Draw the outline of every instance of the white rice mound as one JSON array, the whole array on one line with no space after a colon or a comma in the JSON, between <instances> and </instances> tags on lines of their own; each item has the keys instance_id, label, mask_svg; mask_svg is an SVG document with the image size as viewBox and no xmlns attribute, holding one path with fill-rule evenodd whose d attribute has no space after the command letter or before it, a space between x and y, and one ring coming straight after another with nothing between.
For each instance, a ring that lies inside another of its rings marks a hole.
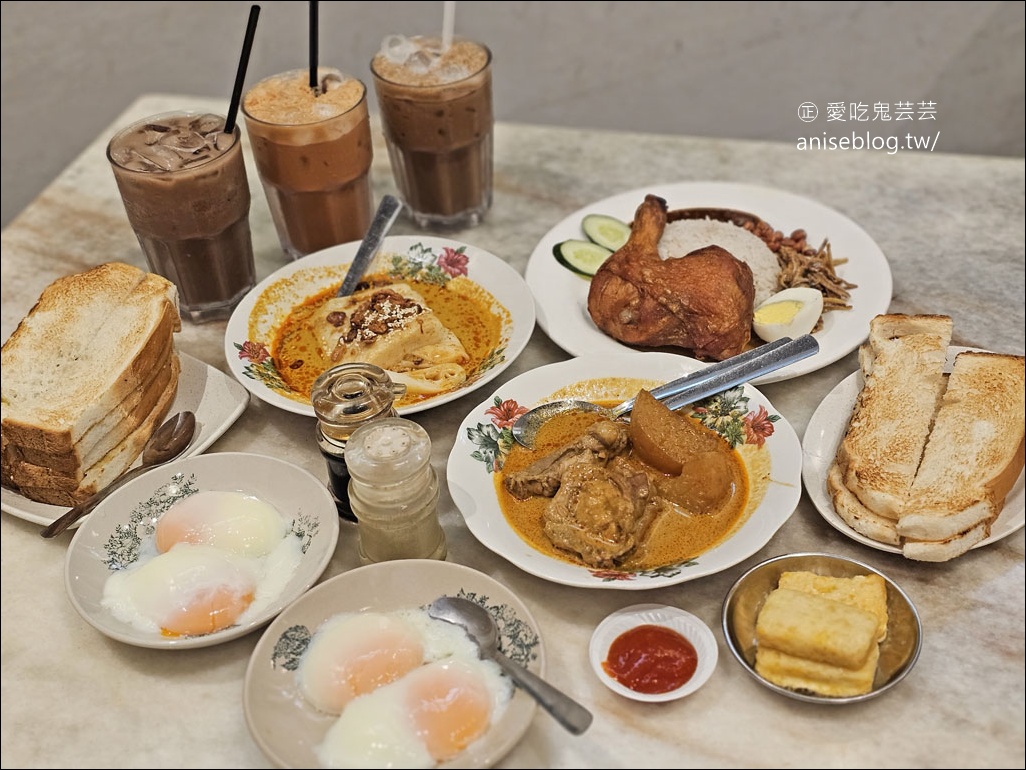
<instances>
[{"instance_id":1,"label":"white rice mound","mask_svg":"<svg viewBox=\"0 0 1026 770\"><path fill-rule=\"evenodd\" d=\"M776 256L762 239L750 232L731 223L710 219L685 219L668 223L659 243L659 254L662 259L681 257L693 251L711 245L717 245L748 264L753 273L755 293L754 302L756 308L777 291L777 282L781 271Z\"/></svg>"}]
</instances>

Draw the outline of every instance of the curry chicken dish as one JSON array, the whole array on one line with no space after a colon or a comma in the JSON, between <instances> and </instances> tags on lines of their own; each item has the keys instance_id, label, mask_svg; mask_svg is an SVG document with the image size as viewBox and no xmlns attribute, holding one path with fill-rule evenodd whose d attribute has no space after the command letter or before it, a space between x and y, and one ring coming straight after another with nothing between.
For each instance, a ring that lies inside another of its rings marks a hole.
<instances>
[{"instance_id":1,"label":"curry chicken dish","mask_svg":"<svg viewBox=\"0 0 1026 770\"><path fill-rule=\"evenodd\" d=\"M650 570L680 563L705 552L726 538L744 519L750 495L749 476L741 456L720 435L689 416L668 409L644 389L639 392L628 424L590 412L571 412L554 417L540 429L533 450L514 445L495 481L501 509L515 531L536 549L556 558L596 569Z\"/></svg>"},{"instance_id":2,"label":"curry chicken dish","mask_svg":"<svg viewBox=\"0 0 1026 770\"><path fill-rule=\"evenodd\" d=\"M501 338L502 320L492 312L485 298L461 289L459 278L444 286L418 281L396 280L382 274L365 278L351 296L335 297L335 286L311 297L292 310L279 329L271 350L283 380L295 391L309 396L314 381L321 373L336 365L353 362L372 363L387 371L392 381L406 385L406 394L396 405L404 405L459 388L493 351Z\"/></svg>"}]
</instances>

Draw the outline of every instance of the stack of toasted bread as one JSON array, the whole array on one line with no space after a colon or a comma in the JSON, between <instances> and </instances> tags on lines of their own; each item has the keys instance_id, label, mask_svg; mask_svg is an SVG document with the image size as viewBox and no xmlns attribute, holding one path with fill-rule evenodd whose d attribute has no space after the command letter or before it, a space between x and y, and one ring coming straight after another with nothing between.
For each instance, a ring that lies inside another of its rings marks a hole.
<instances>
[{"instance_id":1,"label":"stack of toasted bread","mask_svg":"<svg viewBox=\"0 0 1026 770\"><path fill-rule=\"evenodd\" d=\"M176 287L166 279L123 263L106 263L84 272L60 278L48 286L2 348L2 420L0 424L0 468L3 483L32 500L62 506L76 505L107 484L134 463L147 439L167 414L177 393L180 364L173 337L181 328Z\"/></svg>"},{"instance_id":2,"label":"stack of toasted bread","mask_svg":"<svg viewBox=\"0 0 1026 770\"><path fill-rule=\"evenodd\" d=\"M864 382L827 479L836 512L849 526L869 538L900 547L907 558L924 561L945 561L962 554L990 535L990 530L1024 465L1024 357L973 351L958 352L949 375L944 371L953 325L948 315L879 315L871 321L869 339L858 352Z\"/></svg>"}]
</instances>

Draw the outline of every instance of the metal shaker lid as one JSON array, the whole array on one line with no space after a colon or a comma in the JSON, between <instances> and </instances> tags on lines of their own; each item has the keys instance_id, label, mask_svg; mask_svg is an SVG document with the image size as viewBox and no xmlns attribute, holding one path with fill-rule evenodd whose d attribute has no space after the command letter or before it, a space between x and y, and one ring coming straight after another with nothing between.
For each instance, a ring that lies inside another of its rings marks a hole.
<instances>
[{"instance_id":1,"label":"metal shaker lid","mask_svg":"<svg viewBox=\"0 0 1026 770\"><path fill-rule=\"evenodd\" d=\"M363 424L353 432L347 444L346 453L347 466L354 484L383 487L407 482L398 493L399 499L422 493L421 487L414 483L423 470L429 467L431 456L431 441L425 429L413 421L400 417L387 417Z\"/></svg>"}]
</instances>

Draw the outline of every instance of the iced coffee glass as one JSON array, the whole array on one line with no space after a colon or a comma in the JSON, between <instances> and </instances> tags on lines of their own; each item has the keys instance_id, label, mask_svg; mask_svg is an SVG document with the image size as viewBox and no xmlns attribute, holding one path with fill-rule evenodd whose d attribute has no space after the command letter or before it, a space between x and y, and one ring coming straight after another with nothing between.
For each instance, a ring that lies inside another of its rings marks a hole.
<instances>
[{"instance_id":1,"label":"iced coffee glass","mask_svg":"<svg viewBox=\"0 0 1026 770\"><path fill-rule=\"evenodd\" d=\"M319 67L317 89L310 87L308 70L294 70L263 79L246 93L242 106L252 150L282 248L292 260L339 243L363 239L373 211L369 174L372 158L372 146L365 84L333 68Z\"/></svg>"},{"instance_id":2,"label":"iced coffee glass","mask_svg":"<svg viewBox=\"0 0 1026 770\"><path fill-rule=\"evenodd\" d=\"M106 151L128 216L151 271L170 280L178 287L181 316L197 323L228 318L235 306L255 284L255 268L248 215L251 201L238 126L231 135L224 132L225 119L217 115L178 111L147 117L114 134Z\"/></svg>"},{"instance_id":3,"label":"iced coffee glass","mask_svg":"<svg viewBox=\"0 0 1026 770\"><path fill-rule=\"evenodd\" d=\"M492 204L493 120L491 85L491 52L484 44L457 38L443 51L440 38L389 36L371 63L384 134L396 185L415 222L422 227L457 228L477 225Z\"/></svg>"}]
</instances>

